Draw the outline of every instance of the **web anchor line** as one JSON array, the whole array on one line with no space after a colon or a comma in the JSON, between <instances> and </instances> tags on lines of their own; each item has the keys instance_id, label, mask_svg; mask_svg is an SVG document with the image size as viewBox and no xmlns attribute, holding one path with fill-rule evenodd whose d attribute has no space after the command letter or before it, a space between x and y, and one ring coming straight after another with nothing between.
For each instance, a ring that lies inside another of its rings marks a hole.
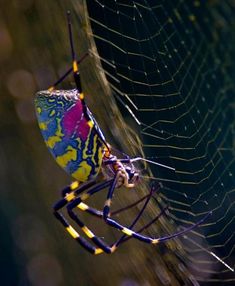
<instances>
[{"instance_id":1,"label":"web anchor line","mask_svg":"<svg viewBox=\"0 0 235 286\"><path fill-rule=\"evenodd\" d=\"M234 272L235 270L230 266L223 260L219 257L213 252L208 250L207 249L196 242L188 237L187 235L183 235L183 238L190 241L191 243L195 245L200 249L204 251L215 258L216 260L222 264L228 269L232 272Z\"/></svg>"}]
</instances>

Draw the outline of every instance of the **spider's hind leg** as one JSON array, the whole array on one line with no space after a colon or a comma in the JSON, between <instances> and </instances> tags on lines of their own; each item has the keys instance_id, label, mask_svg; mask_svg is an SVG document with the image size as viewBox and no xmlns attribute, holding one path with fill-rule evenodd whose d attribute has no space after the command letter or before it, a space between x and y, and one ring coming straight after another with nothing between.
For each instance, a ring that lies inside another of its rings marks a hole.
<instances>
[{"instance_id":1,"label":"spider's hind leg","mask_svg":"<svg viewBox=\"0 0 235 286\"><path fill-rule=\"evenodd\" d=\"M82 196L75 199L67 205L67 210L68 214L72 220L76 222L76 223L81 229L89 239L91 239L94 244L105 252L108 253L112 253L118 248L119 244L123 243L126 236L124 235L120 238L113 244L109 245L102 239L98 237L82 222L78 216L74 211L77 206L80 210L85 211L101 219L104 217L104 213L101 211L91 207L84 203L83 201L100 190L104 190L104 186L102 189L96 186L90 190ZM125 207L115 211L109 215L113 216L132 208L145 200L145 202L140 211L129 227L129 230L133 228L139 220L147 206L155 191L156 191L155 187L152 187L150 193L137 201ZM115 180L111 180L108 184L112 187L114 184ZM148 226L144 227L147 228Z\"/></svg>"},{"instance_id":2,"label":"spider's hind leg","mask_svg":"<svg viewBox=\"0 0 235 286\"><path fill-rule=\"evenodd\" d=\"M90 243L77 232L68 222L60 211L63 207L70 204L76 197L78 195L89 188L96 183L94 182L89 182L87 183L82 185L80 188L76 189L77 185L73 183L65 188L63 192L62 190L62 196L65 192L65 196L60 200L53 206L54 214L56 218L62 225L71 236L85 249L89 252L95 255L103 253L102 249L95 246L94 246ZM109 182L104 182L100 184L99 185L100 190L101 189L106 187L107 183L109 184Z\"/></svg>"}]
</instances>

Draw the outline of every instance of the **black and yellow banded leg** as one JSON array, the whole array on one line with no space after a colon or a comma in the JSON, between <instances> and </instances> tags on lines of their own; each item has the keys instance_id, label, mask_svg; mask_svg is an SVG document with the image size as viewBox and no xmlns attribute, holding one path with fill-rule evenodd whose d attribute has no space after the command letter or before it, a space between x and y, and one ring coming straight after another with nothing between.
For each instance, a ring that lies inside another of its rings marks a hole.
<instances>
[{"instance_id":1,"label":"black and yellow banded leg","mask_svg":"<svg viewBox=\"0 0 235 286\"><path fill-rule=\"evenodd\" d=\"M94 187L94 188L90 190L86 193L70 202L67 206L67 210L69 215L71 219L75 221L76 223L81 229L85 234L96 246L104 252L108 253L112 253L116 250L117 246L117 242L119 242L119 239L115 244L109 245L93 233L78 217L73 211L74 208L77 207L81 210L86 211L100 218L103 218L103 212L96 209L90 207L82 201L86 199L97 192L104 189L109 185L114 186L114 180L112 180ZM57 213L56 215L57 219L59 215L60 220L66 228L69 233L72 236L80 241L80 235L78 239L78 234L72 226L67 223L61 214ZM132 204L122 209L115 211L116 214L126 210L138 204L147 198L146 202L143 208L143 211L152 195L153 191L147 196L146 196ZM141 216L142 212L137 216L137 217L132 225L134 225ZM93 253L97 255L97 252L101 253L101 251L96 250L95 253L93 247ZM89 247L91 253L91 243Z\"/></svg>"},{"instance_id":2,"label":"black and yellow banded leg","mask_svg":"<svg viewBox=\"0 0 235 286\"><path fill-rule=\"evenodd\" d=\"M124 207L110 212L110 217L116 216L123 212L128 210L136 206L142 202L146 199L148 200L148 199L152 197L151 193L144 196L138 200L133 203L128 205ZM103 218L103 212L100 210L94 209L96 208L91 207L86 204L82 202L77 205L77 206L80 210L84 211L94 216L99 218Z\"/></svg>"},{"instance_id":3,"label":"black and yellow banded leg","mask_svg":"<svg viewBox=\"0 0 235 286\"><path fill-rule=\"evenodd\" d=\"M87 199L93 194L99 191L104 189L108 186L109 186L112 181L113 180L111 180L100 183L96 185L94 181L90 181L81 185L79 188L79 182L74 182L62 190L62 194L63 198L56 202L53 207L54 211L58 211L59 210L65 206L70 202L76 201L77 204ZM78 197L81 193L89 189L95 185L95 187ZM82 205L81 203L81 207L82 209Z\"/></svg>"},{"instance_id":4,"label":"black and yellow banded leg","mask_svg":"<svg viewBox=\"0 0 235 286\"><path fill-rule=\"evenodd\" d=\"M74 181L69 185L64 188L61 192L62 197L64 197L69 194L73 192L74 192L74 195L78 195L82 192L86 190L92 186L96 184L96 182L94 181L89 181L86 183L82 183L82 186L80 182L76 181Z\"/></svg>"},{"instance_id":5,"label":"black and yellow banded leg","mask_svg":"<svg viewBox=\"0 0 235 286\"><path fill-rule=\"evenodd\" d=\"M109 225L117 229L118 229L126 235L137 239L143 242L150 244L157 244L174 238L192 230L193 229L204 222L212 213L213 212L208 212L203 218L196 223L191 225L192 226L188 227L181 231L167 236L157 238L151 237L145 235L141 235L141 234L134 231L130 228L128 228L117 222L113 219L109 217L111 203L114 191L118 177L119 173L118 172L115 176L113 181L109 189L107 198L105 206L103 211L104 217L105 222Z\"/></svg>"},{"instance_id":6,"label":"black and yellow banded leg","mask_svg":"<svg viewBox=\"0 0 235 286\"><path fill-rule=\"evenodd\" d=\"M146 200L142 208L134 220L128 228L132 230L133 228L139 220L147 206L149 202L152 197L154 192L156 191L155 186L152 186L150 192L150 194L148 195ZM116 247L120 245L124 240L126 237L125 233L115 244Z\"/></svg>"},{"instance_id":7,"label":"black and yellow banded leg","mask_svg":"<svg viewBox=\"0 0 235 286\"><path fill-rule=\"evenodd\" d=\"M128 205L122 208L116 210L110 213L110 217L115 216L130 209L144 201L146 199L145 203L143 207L134 220L129 228L134 227L134 226L137 222L141 216L149 201L152 197L153 195L153 191L151 191L150 194L148 194L144 196L140 199L131 204ZM103 219L103 213L102 211L95 208L91 207L83 202L82 203L80 198L77 198L77 200L73 202L73 203L70 208L73 209L75 208L75 205L79 210L84 211L98 218ZM77 201L79 203L76 205Z\"/></svg>"},{"instance_id":8,"label":"black and yellow banded leg","mask_svg":"<svg viewBox=\"0 0 235 286\"><path fill-rule=\"evenodd\" d=\"M74 208L77 207L81 210L85 211L100 218L104 216L102 212L94 208L92 208L87 205L83 202L82 197L79 197L75 199L75 200L68 204L67 209L69 215L71 219L75 221L77 224L82 230L94 243L97 246L107 253L113 253L125 237L125 235L115 242L112 246L108 245L105 241L99 238L86 226L84 224L73 211ZM148 204L149 201L156 190L155 187L152 187L149 195L146 196L142 198L136 202L126 207L119 210L115 211L116 214L126 210L138 204L144 200L145 199L146 199L145 203L141 210L134 220L129 228L133 228L137 222L140 218ZM114 179L111 184L111 188L116 185L116 180ZM90 195L95 193L96 192L96 188L93 190L89 191Z\"/></svg>"},{"instance_id":9,"label":"black and yellow banded leg","mask_svg":"<svg viewBox=\"0 0 235 286\"><path fill-rule=\"evenodd\" d=\"M62 197L64 197L54 204L53 208L55 211L60 209L66 205L69 202L73 200L79 195L83 192L87 191L89 189L93 186L96 185L96 183L95 181L88 181L87 183L83 183L80 187L79 182L76 181L67 186L62 190ZM97 188L98 190L101 189L105 188L109 183L109 181L108 181L97 184ZM89 198L89 194L84 196L88 196Z\"/></svg>"},{"instance_id":10,"label":"black and yellow banded leg","mask_svg":"<svg viewBox=\"0 0 235 286\"><path fill-rule=\"evenodd\" d=\"M107 224L117 229L118 229L126 235L137 239L143 242L150 244L157 244L161 242L165 242L166 241L174 238L184 234L185 233L190 231L198 226L204 222L212 213L210 210L201 220L200 219L197 223L193 224L189 227L188 227L181 231L175 233L171 235L166 236L157 238L149 237L136 232L124 226L112 219L108 217L107 218L105 221L107 222Z\"/></svg>"},{"instance_id":11,"label":"black and yellow banded leg","mask_svg":"<svg viewBox=\"0 0 235 286\"><path fill-rule=\"evenodd\" d=\"M169 208L169 206L167 206L163 208L157 216L148 223L146 224L135 232L140 233L147 229L159 219L162 215L166 213L166 212ZM124 235L116 244L118 247L121 243L122 244L132 238L130 237L132 236L128 236Z\"/></svg>"},{"instance_id":12,"label":"black and yellow banded leg","mask_svg":"<svg viewBox=\"0 0 235 286\"><path fill-rule=\"evenodd\" d=\"M84 233L98 248L102 249L102 252L109 253L107 254L113 253L116 249L116 247L111 245L109 245L102 239L98 237L82 222L75 213L74 214L72 207L71 210L69 204L67 207L70 218L76 222L76 223L81 229Z\"/></svg>"},{"instance_id":13,"label":"black and yellow banded leg","mask_svg":"<svg viewBox=\"0 0 235 286\"><path fill-rule=\"evenodd\" d=\"M84 223L70 210L78 204L82 205L82 200L86 200L92 195L99 191L104 189L111 184L113 180L108 181L104 182L97 185L86 193L77 198L75 197L76 193L81 192L81 188L74 192L72 197L70 192L69 197L73 199L71 199L70 204L68 198L64 198L54 205L54 215L61 223L66 229L71 236L78 241L81 246L82 246L91 253L96 255L104 252L109 253L113 253L117 248L108 245L101 239L95 236L91 230L83 224ZM68 202L67 211L69 215L77 224L85 234L96 246L94 246L85 239L79 235L79 234L67 221L61 213L59 213L59 209L65 206ZM84 191L85 186L82 190Z\"/></svg>"},{"instance_id":14,"label":"black and yellow banded leg","mask_svg":"<svg viewBox=\"0 0 235 286\"><path fill-rule=\"evenodd\" d=\"M122 237L113 244L112 245L108 245L105 241L96 236L95 235L78 217L73 211L76 205L75 201L70 204L67 206L69 217L77 223L77 224L82 230L85 233L87 237L91 239L93 243L105 252L109 254L114 252L121 243L123 243L124 237ZM132 204L131 205L119 210L115 211L116 214L126 210L140 203L141 202L145 199L147 200L146 201L140 212L135 219L130 227L134 227L134 226L137 222L141 216L149 201L153 193L153 189L150 194L146 196ZM104 214L100 211L94 208L92 208L82 202L79 201L79 205L77 205L77 207L84 211L87 211L100 218L102 218Z\"/></svg>"},{"instance_id":15,"label":"black and yellow banded leg","mask_svg":"<svg viewBox=\"0 0 235 286\"><path fill-rule=\"evenodd\" d=\"M55 211L54 214L55 216L61 223L67 231L82 247L92 254L97 255L103 253L103 250L100 248L94 246L90 243L77 232L67 221L62 214L57 211Z\"/></svg>"},{"instance_id":16,"label":"black and yellow banded leg","mask_svg":"<svg viewBox=\"0 0 235 286\"><path fill-rule=\"evenodd\" d=\"M103 242L100 238L95 237L95 236L76 216L75 220L80 226L89 238L91 238L94 243L97 244L97 243L103 247L96 247L94 246L81 236L80 235L67 221L58 211L54 212L56 218L59 220L70 235L85 249L92 254L96 255L100 254L104 252L103 248L105 248L107 254L108 253L113 253L117 248L120 244L122 244L130 239L132 237L128 237L124 239L120 239L115 243L111 245L113 246L109 246ZM140 232L147 228L158 219L158 217L162 214L159 214L157 218L156 218L147 225L146 225L137 232ZM149 200L150 196L149 195L144 197L145 198L147 197L146 203L142 209L144 209L146 205ZM136 204L140 203L143 199L143 198L136 202ZM103 213L97 210L96 211L98 212L102 214ZM119 213L118 209L115 213ZM74 215L72 215L72 219L74 219ZM133 204L130 206L132 207L135 205ZM120 208L120 212L122 211ZM126 206L125 211L127 208Z\"/></svg>"},{"instance_id":17,"label":"black and yellow banded leg","mask_svg":"<svg viewBox=\"0 0 235 286\"><path fill-rule=\"evenodd\" d=\"M104 220L106 220L110 214L110 209L112 201L113 194L118 180L119 178L119 172L117 172L114 177L112 184L111 183L110 187L108 191L107 198L105 202L105 204L103 210L103 216Z\"/></svg>"},{"instance_id":18,"label":"black and yellow banded leg","mask_svg":"<svg viewBox=\"0 0 235 286\"><path fill-rule=\"evenodd\" d=\"M158 238L155 238L143 235L134 231L130 228L128 228L119 223L113 219L109 217L110 212L110 208L112 199L116 184L118 180L119 176L119 172L117 172L111 185L109 189L106 202L104 208L103 213L105 222L109 225L121 231L122 232L126 235L137 239L143 242L150 244L157 244L168 240L174 238L187 232L190 231L199 225L207 219L210 214L211 216L211 212L210 212L204 216L201 220L187 228L186 228L182 231L175 233L171 235Z\"/></svg>"},{"instance_id":19,"label":"black and yellow banded leg","mask_svg":"<svg viewBox=\"0 0 235 286\"><path fill-rule=\"evenodd\" d=\"M82 210L87 210L89 207L82 202L87 199L92 195L98 192L99 191L103 190L107 187L111 185L113 185L114 180L110 180L108 181L100 184L87 192L83 194L79 197L71 201L67 206L67 210L68 214L72 220L74 220L88 238L97 246L105 252L108 253L112 253L117 249L115 248L117 247L108 245L105 241L95 235L78 217L73 211L73 210L76 206ZM103 215L102 213L98 213L98 210L93 209L99 218L101 214Z\"/></svg>"},{"instance_id":20,"label":"black and yellow banded leg","mask_svg":"<svg viewBox=\"0 0 235 286\"><path fill-rule=\"evenodd\" d=\"M56 86L60 84L65 79L73 72L73 67L69 68L54 84L47 89L50 91L51 91L55 90ZM81 63L89 54L88 52L86 53L77 61L77 65Z\"/></svg>"},{"instance_id":21,"label":"black and yellow banded leg","mask_svg":"<svg viewBox=\"0 0 235 286\"><path fill-rule=\"evenodd\" d=\"M78 183L73 183L65 188L62 192L63 193L61 194L66 196L64 197L55 204L53 208L54 210L54 215L65 228L70 235L76 240L78 241L81 246L91 253L96 255L104 252L102 249L94 246L81 236L79 234L67 221L64 217L59 211L62 208L70 202L76 199L76 196L80 194L94 185L94 182L89 182L85 184L83 184L79 189L78 187ZM106 188L108 186L109 186L112 180L110 180L96 185L93 189L89 190L87 193L82 195L82 199L87 199L90 195L99 191ZM88 237L92 235L92 231L91 233L88 229L85 233ZM87 230L84 227L83 230ZM81 202L80 198L79 199ZM111 253L111 248L110 251Z\"/></svg>"}]
</instances>

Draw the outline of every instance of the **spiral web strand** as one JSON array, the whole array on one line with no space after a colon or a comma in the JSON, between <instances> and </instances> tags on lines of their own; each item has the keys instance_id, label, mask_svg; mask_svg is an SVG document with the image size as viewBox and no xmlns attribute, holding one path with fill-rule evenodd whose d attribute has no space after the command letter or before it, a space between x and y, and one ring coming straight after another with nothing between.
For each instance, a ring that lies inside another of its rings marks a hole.
<instances>
[{"instance_id":1,"label":"spiral web strand","mask_svg":"<svg viewBox=\"0 0 235 286\"><path fill-rule=\"evenodd\" d=\"M117 98L131 112L133 120L139 124L145 153L150 158L157 158L158 162L175 168L175 172L166 169L152 168L154 179L163 183L162 199L170 204L170 218L179 226L184 225L188 226L197 221L209 211L213 211L213 216L199 228L182 238L188 259L188 263L198 280L204 282L231 285L235 282L234 268L235 264L235 221L234 217L235 191L234 128L234 62L234 45L232 28L235 11L235 1L175 1L162 1L140 0L136 1L88 0L87 4L94 37L105 74Z\"/></svg>"}]
</instances>

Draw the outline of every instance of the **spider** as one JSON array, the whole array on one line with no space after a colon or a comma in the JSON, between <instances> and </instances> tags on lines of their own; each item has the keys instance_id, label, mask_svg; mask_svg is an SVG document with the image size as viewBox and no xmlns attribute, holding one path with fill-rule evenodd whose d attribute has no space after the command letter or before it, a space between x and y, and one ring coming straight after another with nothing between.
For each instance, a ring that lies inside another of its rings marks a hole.
<instances>
[{"instance_id":1,"label":"spider","mask_svg":"<svg viewBox=\"0 0 235 286\"><path fill-rule=\"evenodd\" d=\"M171 239L191 230L203 222L208 216L208 214L198 222L187 228L181 231L168 236L158 238L154 238L141 234L142 231L150 226L161 214L165 209L155 218L149 223L137 231L132 230L134 226L141 216L156 188L152 187L149 195L148 195L128 206L115 212L116 214L138 204L146 198L145 204L131 225L127 227L114 220L110 208L115 189L120 187L131 188L135 187L138 180L139 174L132 163L138 160L143 160L174 170L174 169L140 157L134 158L127 156L119 158L112 152L112 148L107 142L95 119L86 104L79 73L79 63L76 59L74 49L70 16L70 11L67 16L70 43L72 58L72 67L51 87L46 91L41 91L36 94L35 104L38 121L45 143L59 165L76 180L64 189L62 191L62 198L55 204L53 208L55 216L73 238L85 249L95 255L103 253L113 253L118 247L122 243L126 241L131 237L150 244L157 244ZM116 242L109 245L102 239L96 236L80 219L74 211L75 208L100 218L110 226L115 228L122 232L123 236ZM108 187L107 199L104 204L103 212L91 207L84 203L88 198ZM55 87L67 77L72 71L77 89L69 90L56 90ZM69 216L78 226L87 238L86 239L78 233L75 229L65 218L60 211L65 206ZM100 182L96 180L101 174L106 172L110 173L108 177ZM85 55L80 61L84 59L88 55Z\"/></svg>"}]
</instances>

